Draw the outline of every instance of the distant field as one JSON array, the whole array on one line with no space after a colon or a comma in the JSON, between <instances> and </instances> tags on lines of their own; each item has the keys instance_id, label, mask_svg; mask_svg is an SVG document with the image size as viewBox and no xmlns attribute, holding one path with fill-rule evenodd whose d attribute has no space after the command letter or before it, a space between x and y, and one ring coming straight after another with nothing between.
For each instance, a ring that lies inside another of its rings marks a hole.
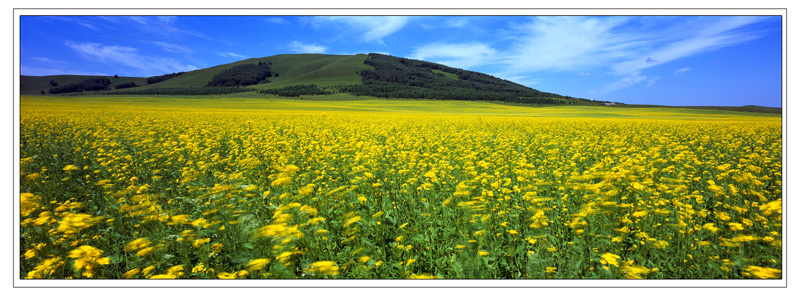
<instances>
[{"instance_id":1,"label":"distant field","mask_svg":"<svg viewBox=\"0 0 800 296\"><path fill-rule=\"evenodd\" d=\"M217 97L52 97L22 96L20 104L20 272L22 278L207 279L320 278L366 279L425 278L468 279L733 279L782 277L782 130L781 115L730 111L665 108L613 108L598 106L533 107L481 102L402 100L360 100L334 101Z\"/></svg>"}]
</instances>

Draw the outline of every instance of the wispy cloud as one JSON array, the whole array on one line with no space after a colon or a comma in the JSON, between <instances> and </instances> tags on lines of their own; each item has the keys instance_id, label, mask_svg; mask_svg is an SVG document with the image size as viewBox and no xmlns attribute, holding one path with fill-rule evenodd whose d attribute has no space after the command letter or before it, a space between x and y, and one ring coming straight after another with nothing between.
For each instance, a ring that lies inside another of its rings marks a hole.
<instances>
[{"instance_id":1,"label":"wispy cloud","mask_svg":"<svg viewBox=\"0 0 800 296\"><path fill-rule=\"evenodd\" d=\"M610 84L599 90L590 91L597 95L603 95L611 93L615 91L635 85L647 79L647 76L642 75L638 72L634 72Z\"/></svg>"},{"instance_id":2,"label":"wispy cloud","mask_svg":"<svg viewBox=\"0 0 800 296\"><path fill-rule=\"evenodd\" d=\"M453 28L462 28L467 26L470 22L469 17L459 17L457 18L448 18L443 22L435 22L434 18L434 22L421 24L420 27L424 29L430 29Z\"/></svg>"},{"instance_id":3,"label":"wispy cloud","mask_svg":"<svg viewBox=\"0 0 800 296\"><path fill-rule=\"evenodd\" d=\"M438 63L444 64L452 67L463 68L469 68L481 65L489 64L495 62L497 58L498 51L483 43L466 43L462 44L448 43L438 43L438 42L415 48L409 57L415 59L427 60Z\"/></svg>"},{"instance_id":4,"label":"wispy cloud","mask_svg":"<svg viewBox=\"0 0 800 296\"><path fill-rule=\"evenodd\" d=\"M320 26L324 23L329 22L336 22L345 24L360 34L362 41L369 42L374 41L382 43L382 39L400 30L409 22L409 16L321 16L314 18L315 26Z\"/></svg>"},{"instance_id":5,"label":"wispy cloud","mask_svg":"<svg viewBox=\"0 0 800 296\"><path fill-rule=\"evenodd\" d=\"M724 18L713 18L701 24L695 23L690 26L682 28L686 34L677 37L673 40L660 44L651 45L652 50L643 51L635 55L633 59L618 62L611 67L618 75L624 75L686 57L692 56L696 54L742 43L760 37L756 33L739 30L744 26L763 20L763 18L755 17L728 17ZM654 59L658 63L650 63Z\"/></svg>"},{"instance_id":6,"label":"wispy cloud","mask_svg":"<svg viewBox=\"0 0 800 296\"><path fill-rule=\"evenodd\" d=\"M240 59L244 59L249 58L246 56L230 52L218 52L217 54L223 57L235 58Z\"/></svg>"},{"instance_id":7,"label":"wispy cloud","mask_svg":"<svg viewBox=\"0 0 800 296\"><path fill-rule=\"evenodd\" d=\"M532 78L528 76L521 75L519 76L510 76L502 78L505 79L521 85L529 86L529 87L534 85L540 83L540 79Z\"/></svg>"},{"instance_id":8,"label":"wispy cloud","mask_svg":"<svg viewBox=\"0 0 800 296\"><path fill-rule=\"evenodd\" d=\"M161 47L165 51L175 53L190 53L193 51L188 47L183 45L173 44L165 42L157 41L153 41L152 43L157 45Z\"/></svg>"},{"instance_id":9,"label":"wispy cloud","mask_svg":"<svg viewBox=\"0 0 800 296\"><path fill-rule=\"evenodd\" d=\"M55 60L44 57L31 57L31 59L37 61L50 64L67 64L67 61Z\"/></svg>"},{"instance_id":10,"label":"wispy cloud","mask_svg":"<svg viewBox=\"0 0 800 296\"><path fill-rule=\"evenodd\" d=\"M624 17L593 18L589 17L573 17L540 17L532 18L530 22L512 26L517 40L510 50L505 61L508 72L515 73L538 71L572 71L606 65L611 61L622 58L630 54L633 48L642 41L637 36L616 32L615 28L629 20Z\"/></svg>"},{"instance_id":11,"label":"wispy cloud","mask_svg":"<svg viewBox=\"0 0 800 296\"><path fill-rule=\"evenodd\" d=\"M640 19L627 17L551 17L533 17L528 23L511 25L516 42L508 51L497 55L503 57L498 63L504 64L504 76L511 76L540 71L585 71L584 69L609 72L620 79L597 91L601 93L608 93L637 84L648 77L641 72L652 67L659 67L676 60L686 58L697 54L743 43L761 37L756 31L746 29L746 26L762 21L763 17L682 17L679 22L672 18L656 18L648 19L649 23L641 23ZM652 86L660 77L648 79L645 86Z\"/></svg>"},{"instance_id":12,"label":"wispy cloud","mask_svg":"<svg viewBox=\"0 0 800 296\"><path fill-rule=\"evenodd\" d=\"M20 75L39 76L62 75L78 75L101 76L111 76L110 74L101 72L89 72L77 70L72 69L68 67L66 68L51 68L33 67L22 65L20 68Z\"/></svg>"},{"instance_id":13,"label":"wispy cloud","mask_svg":"<svg viewBox=\"0 0 800 296\"><path fill-rule=\"evenodd\" d=\"M682 68L675 71L675 75L676 74L682 73L690 70L692 69L689 67L684 67L686 68Z\"/></svg>"},{"instance_id":14,"label":"wispy cloud","mask_svg":"<svg viewBox=\"0 0 800 296\"><path fill-rule=\"evenodd\" d=\"M155 36L166 37L186 35L210 40L214 40L214 39L193 30L182 27L178 25L178 18L175 16L122 16L118 17L105 17L102 19L117 23L127 24L130 29L137 31L140 33Z\"/></svg>"},{"instance_id":15,"label":"wispy cloud","mask_svg":"<svg viewBox=\"0 0 800 296\"><path fill-rule=\"evenodd\" d=\"M328 49L324 46L318 45L316 43L308 44L298 41L294 41L289 44L289 50L299 53L323 53Z\"/></svg>"},{"instance_id":16,"label":"wispy cloud","mask_svg":"<svg viewBox=\"0 0 800 296\"><path fill-rule=\"evenodd\" d=\"M646 83L645 87L649 87L648 88L654 85L661 77L659 76L657 77L653 77L653 78L646 81Z\"/></svg>"},{"instance_id":17,"label":"wispy cloud","mask_svg":"<svg viewBox=\"0 0 800 296\"><path fill-rule=\"evenodd\" d=\"M154 75L182 71L188 71L198 69L195 66L184 64L173 59L158 57L146 56L139 54L137 49L129 47L113 45L105 45L98 43L90 43L66 41L66 45L89 60L111 64L114 64L132 69L139 73L138 75Z\"/></svg>"},{"instance_id":18,"label":"wispy cloud","mask_svg":"<svg viewBox=\"0 0 800 296\"><path fill-rule=\"evenodd\" d=\"M290 22L283 18L279 17L269 17L264 19L266 20L264 21L271 23L282 25L286 25L290 24Z\"/></svg>"}]
</instances>

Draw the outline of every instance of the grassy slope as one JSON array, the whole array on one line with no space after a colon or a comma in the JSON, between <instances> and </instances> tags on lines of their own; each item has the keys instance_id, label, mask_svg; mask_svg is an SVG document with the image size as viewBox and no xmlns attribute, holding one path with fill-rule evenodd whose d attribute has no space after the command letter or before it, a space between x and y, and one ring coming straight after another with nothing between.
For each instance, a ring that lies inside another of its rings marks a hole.
<instances>
[{"instance_id":1,"label":"grassy slope","mask_svg":"<svg viewBox=\"0 0 800 296\"><path fill-rule=\"evenodd\" d=\"M116 85L130 82L134 82L138 85L146 85L146 78L130 77L125 77L113 78L113 76L89 76L67 75L57 75L53 76L20 76L20 87L21 95L39 95L42 90L47 94L52 87L49 82L52 80L58 83L58 86L62 86L80 82L87 79L97 77L107 77L111 82L110 87L113 89Z\"/></svg>"},{"instance_id":2,"label":"grassy slope","mask_svg":"<svg viewBox=\"0 0 800 296\"><path fill-rule=\"evenodd\" d=\"M341 84L361 84L360 71L370 66L362 64L367 56L363 55L344 56L315 54L302 54L300 55L279 55L263 58L253 58L232 63L189 72L168 80L159 83L143 86L142 89L153 88L184 87L199 87L204 86L217 74L234 66L251 63L266 62L271 62L270 67L273 73L279 73L278 77L269 77L270 83L248 86L256 89L275 88L298 84L315 84L322 86Z\"/></svg>"}]
</instances>

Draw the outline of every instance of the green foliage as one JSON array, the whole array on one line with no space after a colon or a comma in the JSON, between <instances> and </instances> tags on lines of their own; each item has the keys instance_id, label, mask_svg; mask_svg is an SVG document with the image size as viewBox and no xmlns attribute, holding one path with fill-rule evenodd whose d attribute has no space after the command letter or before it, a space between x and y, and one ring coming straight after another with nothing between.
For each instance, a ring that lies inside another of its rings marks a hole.
<instances>
[{"instance_id":1,"label":"green foliage","mask_svg":"<svg viewBox=\"0 0 800 296\"><path fill-rule=\"evenodd\" d=\"M373 66L376 70L361 70L363 85L339 87L341 91L359 95L382 97L464 100L489 100L522 103L553 104L562 104L562 100L556 100L552 98L564 98L560 95L543 92L492 76L476 72L463 70L442 65L418 60L394 57L386 55L371 53L364 63Z\"/></svg>"},{"instance_id":2,"label":"green foliage","mask_svg":"<svg viewBox=\"0 0 800 296\"><path fill-rule=\"evenodd\" d=\"M235 66L220 73L214 76L207 86L243 86L257 84L265 81L265 79L272 76L268 63L259 62L259 64L247 64Z\"/></svg>"},{"instance_id":3,"label":"green foliage","mask_svg":"<svg viewBox=\"0 0 800 296\"><path fill-rule=\"evenodd\" d=\"M157 76L155 76L147 78L147 84L152 84L160 82L176 77L185 73L186 72L177 72L179 73L174 73Z\"/></svg>"},{"instance_id":4,"label":"green foliage","mask_svg":"<svg viewBox=\"0 0 800 296\"><path fill-rule=\"evenodd\" d=\"M78 83L70 84L59 87L54 88L49 91L50 94L68 93L72 92L93 91L106 89L110 83L109 78L100 77L98 78L90 78L82 81Z\"/></svg>"},{"instance_id":5,"label":"green foliage","mask_svg":"<svg viewBox=\"0 0 800 296\"><path fill-rule=\"evenodd\" d=\"M124 83L116 85L115 88L115 89L119 89L135 87L137 86L135 82L127 82L129 83Z\"/></svg>"},{"instance_id":6,"label":"green foliage","mask_svg":"<svg viewBox=\"0 0 800 296\"><path fill-rule=\"evenodd\" d=\"M229 94L254 91L251 89L236 87L177 87L175 88L161 88L139 89L128 89L121 91L115 91L114 94L146 95L210 95Z\"/></svg>"},{"instance_id":7,"label":"green foliage","mask_svg":"<svg viewBox=\"0 0 800 296\"><path fill-rule=\"evenodd\" d=\"M297 97L301 95L327 95L332 93L323 89L322 89L315 85L311 84L300 85L290 86L282 88L276 89L268 89L259 91L259 93L268 94L272 94L280 96L291 97Z\"/></svg>"}]
</instances>

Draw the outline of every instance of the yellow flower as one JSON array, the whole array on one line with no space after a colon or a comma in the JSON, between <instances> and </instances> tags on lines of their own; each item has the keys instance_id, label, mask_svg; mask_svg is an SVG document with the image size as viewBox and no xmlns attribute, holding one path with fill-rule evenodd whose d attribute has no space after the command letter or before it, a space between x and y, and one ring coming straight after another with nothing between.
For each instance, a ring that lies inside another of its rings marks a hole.
<instances>
[{"instance_id":1,"label":"yellow flower","mask_svg":"<svg viewBox=\"0 0 800 296\"><path fill-rule=\"evenodd\" d=\"M260 258L258 259L254 259L249 262L245 267L248 271L253 272L255 271L264 269L265 267L271 260L267 258Z\"/></svg>"},{"instance_id":2,"label":"yellow flower","mask_svg":"<svg viewBox=\"0 0 800 296\"><path fill-rule=\"evenodd\" d=\"M716 233L718 229L719 228L715 227L713 223L707 223L703 225L703 229L708 230L706 231L711 231L712 233Z\"/></svg>"},{"instance_id":3,"label":"yellow flower","mask_svg":"<svg viewBox=\"0 0 800 296\"><path fill-rule=\"evenodd\" d=\"M198 248L203 245L209 242L210 242L210 238L204 238L202 239L198 239L196 240L192 243L193 247Z\"/></svg>"},{"instance_id":4,"label":"yellow flower","mask_svg":"<svg viewBox=\"0 0 800 296\"><path fill-rule=\"evenodd\" d=\"M438 277L428 274L411 274L413 275L409 276L409 279L437 279Z\"/></svg>"},{"instance_id":5,"label":"yellow flower","mask_svg":"<svg viewBox=\"0 0 800 296\"><path fill-rule=\"evenodd\" d=\"M478 255L483 256L484 256L484 257L489 255L489 253L488 252L483 250L479 250L478 253Z\"/></svg>"},{"instance_id":6,"label":"yellow flower","mask_svg":"<svg viewBox=\"0 0 800 296\"><path fill-rule=\"evenodd\" d=\"M32 270L28 272L26 278L29 279L41 279L46 278L54 274L56 271L64 262L61 257L55 257L48 259L44 260L40 263Z\"/></svg>"},{"instance_id":7,"label":"yellow flower","mask_svg":"<svg viewBox=\"0 0 800 296\"><path fill-rule=\"evenodd\" d=\"M732 231L737 231L742 230L744 229L742 225L743 224L737 223L732 222L727 224Z\"/></svg>"},{"instance_id":8,"label":"yellow flower","mask_svg":"<svg viewBox=\"0 0 800 296\"><path fill-rule=\"evenodd\" d=\"M781 277L781 270L777 269L750 265L745 268L744 269L747 275L751 277L760 278L762 279L779 278Z\"/></svg>"},{"instance_id":9,"label":"yellow flower","mask_svg":"<svg viewBox=\"0 0 800 296\"><path fill-rule=\"evenodd\" d=\"M323 275L339 275L339 268L334 261L318 261L311 264L306 270L308 272L312 272L317 273Z\"/></svg>"},{"instance_id":10,"label":"yellow flower","mask_svg":"<svg viewBox=\"0 0 800 296\"><path fill-rule=\"evenodd\" d=\"M61 170L66 171L74 171L80 169L77 166L73 165L68 165L66 166Z\"/></svg>"},{"instance_id":11,"label":"yellow flower","mask_svg":"<svg viewBox=\"0 0 800 296\"><path fill-rule=\"evenodd\" d=\"M356 216L354 217L349 219L344 223L344 227L348 227L354 223L355 223L361 220L361 218L360 216Z\"/></svg>"},{"instance_id":12,"label":"yellow flower","mask_svg":"<svg viewBox=\"0 0 800 296\"><path fill-rule=\"evenodd\" d=\"M29 215L39 207L40 197L35 195L31 193L20 193L20 207L21 217L25 217Z\"/></svg>"},{"instance_id":13,"label":"yellow flower","mask_svg":"<svg viewBox=\"0 0 800 296\"><path fill-rule=\"evenodd\" d=\"M151 245L151 242L146 238L138 238L126 244L125 250L128 251L135 251L140 249L145 248Z\"/></svg>"},{"instance_id":14,"label":"yellow flower","mask_svg":"<svg viewBox=\"0 0 800 296\"><path fill-rule=\"evenodd\" d=\"M138 268L134 268L124 273L122 277L125 279L129 279L140 272L140 269Z\"/></svg>"},{"instance_id":15,"label":"yellow flower","mask_svg":"<svg viewBox=\"0 0 800 296\"><path fill-rule=\"evenodd\" d=\"M249 272L245 270L243 270L236 272L232 273L222 272L217 274L218 279L238 279L247 277L249 274Z\"/></svg>"},{"instance_id":16,"label":"yellow flower","mask_svg":"<svg viewBox=\"0 0 800 296\"><path fill-rule=\"evenodd\" d=\"M283 186L291 183L292 182L292 178L290 177L282 177L277 179L271 183L271 186Z\"/></svg>"},{"instance_id":17,"label":"yellow flower","mask_svg":"<svg viewBox=\"0 0 800 296\"><path fill-rule=\"evenodd\" d=\"M605 265L611 265L619 267L619 264L617 260L621 258L617 255L610 253L606 253L601 256L601 263Z\"/></svg>"},{"instance_id":18,"label":"yellow flower","mask_svg":"<svg viewBox=\"0 0 800 296\"><path fill-rule=\"evenodd\" d=\"M101 265L107 265L111 262L108 257L101 257L104 251L88 245L82 245L70 252L68 257L77 259L74 262L74 269L77 271L84 271L82 274L87 277L91 278Z\"/></svg>"}]
</instances>

